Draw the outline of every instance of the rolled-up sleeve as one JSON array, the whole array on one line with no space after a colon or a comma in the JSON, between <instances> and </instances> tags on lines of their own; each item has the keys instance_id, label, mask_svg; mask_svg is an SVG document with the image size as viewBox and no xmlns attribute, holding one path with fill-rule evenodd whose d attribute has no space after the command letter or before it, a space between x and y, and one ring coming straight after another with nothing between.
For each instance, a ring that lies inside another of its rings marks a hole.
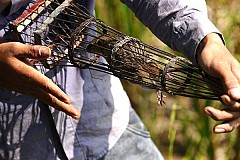
<instances>
[{"instance_id":1,"label":"rolled-up sleeve","mask_svg":"<svg viewBox=\"0 0 240 160\"><path fill-rule=\"evenodd\" d=\"M208 34L214 32L219 33L220 36L222 36L220 32L208 18L207 11L206 2L203 0L194 1L188 0L120 0L124 3L131 9L140 20L145 25L160 39L171 48L178 51L182 53L186 56L194 63L196 63L195 55L197 47L201 40Z\"/></svg>"}]
</instances>

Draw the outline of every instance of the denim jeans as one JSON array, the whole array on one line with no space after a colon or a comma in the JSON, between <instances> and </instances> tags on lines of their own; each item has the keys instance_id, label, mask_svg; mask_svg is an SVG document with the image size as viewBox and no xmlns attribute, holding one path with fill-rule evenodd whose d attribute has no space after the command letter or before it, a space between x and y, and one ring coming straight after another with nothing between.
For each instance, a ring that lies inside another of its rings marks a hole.
<instances>
[{"instance_id":1,"label":"denim jeans","mask_svg":"<svg viewBox=\"0 0 240 160\"><path fill-rule=\"evenodd\" d=\"M164 158L151 139L149 132L146 129L144 125L136 113L131 107L130 110L130 120L127 128L121 137L111 150L103 157L99 160L163 160Z\"/></svg>"},{"instance_id":2,"label":"denim jeans","mask_svg":"<svg viewBox=\"0 0 240 160\"><path fill-rule=\"evenodd\" d=\"M1 128L0 137L0 159L18 159L27 160L25 159L34 160L32 159L41 160L55 160L59 158L61 154L61 150L59 150L60 145L55 146L52 142L56 142L53 136L56 133L52 130L55 126L51 126L48 120L48 115L46 112L47 108L41 103L36 101L33 106L26 105L25 107L13 106L15 105L10 106L4 105L0 107L1 111L1 117L0 124ZM130 106L130 113L129 115L130 119L127 128L112 149L107 152L100 160L164 160L161 154L154 144L150 137L149 133L146 129L134 110ZM71 160L92 159L88 157L82 157L75 155L74 158L70 158ZM28 100L25 96L26 103L29 104L33 102L34 98L30 96ZM6 100L6 103L11 100L3 97L4 96L9 97L4 93L1 98ZM15 99L22 101L22 96L18 95ZM33 114L36 115L31 119L29 115ZM64 138L70 138L69 136ZM40 110L38 109L43 108Z\"/></svg>"}]
</instances>

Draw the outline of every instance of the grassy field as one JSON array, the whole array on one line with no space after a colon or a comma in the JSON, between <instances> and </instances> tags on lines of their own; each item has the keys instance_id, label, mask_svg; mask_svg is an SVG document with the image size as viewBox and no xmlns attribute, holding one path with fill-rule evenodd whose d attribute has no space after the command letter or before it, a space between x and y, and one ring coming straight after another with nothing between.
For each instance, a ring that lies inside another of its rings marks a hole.
<instances>
[{"instance_id":1,"label":"grassy field","mask_svg":"<svg viewBox=\"0 0 240 160\"><path fill-rule=\"evenodd\" d=\"M145 90L138 86L122 81L134 107L148 128L155 143L161 151L166 159L173 160L181 159L186 160L240 160L240 133L238 129L233 132L228 134L223 134L217 135L212 133L212 127L217 123L207 117L203 112L203 107L206 105L212 105L218 107L223 107L218 101L208 101L168 95L165 99L166 105L162 106L157 106L156 99L156 91L149 90ZM144 26L139 21L129 9L118 0L96 0L96 14L98 18L102 19L105 23L122 32L128 35L138 38L146 43L173 53L175 53L160 41ZM209 10L209 17L224 35L227 47L239 60L240 46L240 5L239 0L234 0L230 1L224 0L208 0L207 2Z\"/></svg>"}]
</instances>

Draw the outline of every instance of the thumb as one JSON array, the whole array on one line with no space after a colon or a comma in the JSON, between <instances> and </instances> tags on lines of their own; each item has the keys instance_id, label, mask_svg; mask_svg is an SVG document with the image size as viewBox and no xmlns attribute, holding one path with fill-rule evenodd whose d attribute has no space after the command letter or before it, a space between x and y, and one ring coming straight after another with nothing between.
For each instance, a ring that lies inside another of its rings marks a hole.
<instances>
[{"instance_id":1,"label":"thumb","mask_svg":"<svg viewBox=\"0 0 240 160\"><path fill-rule=\"evenodd\" d=\"M232 99L236 100L236 101L240 99L240 88L238 87L234 87L236 88L232 88L228 90L228 94Z\"/></svg>"},{"instance_id":2,"label":"thumb","mask_svg":"<svg viewBox=\"0 0 240 160\"><path fill-rule=\"evenodd\" d=\"M51 54L51 51L49 47L37 45L28 45L20 43L16 43L13 48L14 48L14 53L17 58L24 58L39 59L39 60L48 58Z\"/></svg>"},{"instance_id":3,"label":"thumb","mask_svg":"<svg viewBox=\"0 0 240 160\"><path fill-rule=\"evenodd\" d=\"M227 70L227 69L223 72L226 72L223 77L223 82L225 89L227 93L231 98L231 99L235 100L239 100L240 98L240 87L238 74L237 74L232 70Z\"/></svg>"}]
</instances>

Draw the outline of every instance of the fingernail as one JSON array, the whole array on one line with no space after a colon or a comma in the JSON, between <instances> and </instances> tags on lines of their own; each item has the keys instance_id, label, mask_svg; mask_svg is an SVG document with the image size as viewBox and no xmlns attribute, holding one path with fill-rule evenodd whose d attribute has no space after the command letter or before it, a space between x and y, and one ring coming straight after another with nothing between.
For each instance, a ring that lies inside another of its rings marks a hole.
<instances>
[{"instance_id":1,"label":"fingernail","mask_svg":"<svg viewBox=\"0 0 240 160\"><path fill-rule=\"evenodd\" d=\"M221 96L222 103L227 106L230 102L231 100L229 96L228 95L225 95Z\"/></svg>"},{"instance_id":2,"label":"fingernail","mask_svg":"<svg viewBox=\"0 0 240 160\"><path fill-rule=\"evenodd\" d=\"M216 127L214 130L215 133L225 133L226 131L224 128Z\"/></svg>"},{"instance_id":3,"label":"fingernail","mask_svg":"<svg viewBox=\"0 0 240 160\"><path fill-rule=\"evenodd\" d=\"M209 116L213 118L214 118L214 116L211 110L212 109L206 108L205 109L205 113Z\"/></svg>"},{"instance_id":4,"label":"fingernail","mask_svg":"<svg viewBox=\"0 0 240 160\"><path fill-rule=\"evenodd\" d=\"M51 53L51 52L50 48L43 46L42 45L39 49L39 54L40 56L45 55L50 55Z\"/></svg>"},{"instance_id":5,"label":"fingernail","mask_svg":"<svg viewBox=\"0 0 240 160\"><path fill-rule=\"evenodd\" d=\"M62 100L67 104L71 104L71 102L70 98L66 98Z\"/></svg>"}]
</instances>

